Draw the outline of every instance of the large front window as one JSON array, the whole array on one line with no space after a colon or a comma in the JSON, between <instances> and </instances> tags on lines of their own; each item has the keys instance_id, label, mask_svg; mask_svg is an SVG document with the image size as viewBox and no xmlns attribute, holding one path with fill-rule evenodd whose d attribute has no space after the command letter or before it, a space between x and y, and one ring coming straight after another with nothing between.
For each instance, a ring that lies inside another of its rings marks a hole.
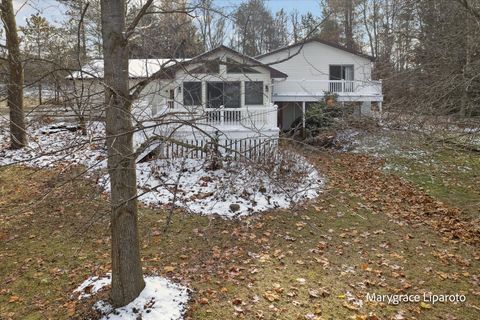
<instances>
[{"instance_id":1,"label":"large front window","mask_svg":"<svg viewBox=\"0 0 480 320\"><path fill-rule=\"evenodd\" d=\"M183 85L183 102L185 106L198 106L202 104L202 83L198 81L193 81L191 82L184 82Z\"/></svg>"},{"instance_id":2,"label":"large front window","mask_svg":"<svg viewBox=\"0 0 480 320\"><path fill-rule=\"evenodd\" d=\"M222 106L226 108L240 108L241 104L240 97L240 82L207 82L207 108L218 108Z\"/></svg>"}]
</instances>

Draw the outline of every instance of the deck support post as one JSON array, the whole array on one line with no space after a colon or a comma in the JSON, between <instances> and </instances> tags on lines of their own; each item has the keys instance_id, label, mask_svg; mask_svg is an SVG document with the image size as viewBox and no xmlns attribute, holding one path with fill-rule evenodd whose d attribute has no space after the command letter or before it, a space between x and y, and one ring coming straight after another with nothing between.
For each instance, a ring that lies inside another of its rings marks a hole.
<instances>
[{"instance_id":1,"label":"deck support post","mask_svg":"<svg viewBox=\"0 0 480 320\"><path fill-rule=\"evenodd\" d=\"M302 137L305 138L306 138L306 105L305 101L302 101Z\"/></svg>"}]
</instances>

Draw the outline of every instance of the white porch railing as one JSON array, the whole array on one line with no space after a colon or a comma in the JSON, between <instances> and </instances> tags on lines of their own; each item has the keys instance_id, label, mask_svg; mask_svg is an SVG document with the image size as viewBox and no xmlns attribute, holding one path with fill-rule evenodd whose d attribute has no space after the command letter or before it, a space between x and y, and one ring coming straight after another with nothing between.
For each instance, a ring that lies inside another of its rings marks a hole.
<instances>
[{"instance_id":1,"label":"white porch railing","mask_svg":"<svg viewBox=\"0 0 480 320\"><path fill-rule=\"evenodd\" d=\"M248 128L255 128L259 129L276 127L277 111L276 113L277 108L276 106L269 107L257 107L235 108L223 108L221 107L217 109L206 108L203 112L203 116L199 122L214 126L218 125L223 126L240 126Z\"/></svg>"},{"instance_id":2,"label":"white porch railing","mask_svg":"<svg viewBox=\"0 0 480 320\"><path fill-rule=\"evenodd\" d=\"M183 108L172 109L168 104L157 108L157 114L166 114L170 113L174 116L183 120L192 120L193 123L207 125L211 127L224 127L241 127L248 128L253 130L258 129L269 129L277 127L277 105L248 107L242 108L226 108L222 107L218 108L201 108L199 107L194 111Z\"/></svg>"},{"instance_id":3,"label":"white porch railing","mask_svg":"<svg viewBox=\"0 0 480 320\"><path fill-rule=\"evenodd\" d=\"M352 94L373 95L382 95L382 85L381 81L373 80L368 80L364 81L360 80L284 80L274 82L273 87L273 96L286 96L290 95L305 96L323 96L325 92L331 92L348 95Z\"/></svg>"},{"instance_id":4,"label":"white porch railing","mask_svg":"<svg viewBox=\"0 0 480 320\"><path fill-rule=\"evenodd\" d=\"M354 92L356 88L355 85L355 81L343 80L330 80L329 83L329 89L328 91L336 93L350 92Z\"/></svg>"}]
</instances>

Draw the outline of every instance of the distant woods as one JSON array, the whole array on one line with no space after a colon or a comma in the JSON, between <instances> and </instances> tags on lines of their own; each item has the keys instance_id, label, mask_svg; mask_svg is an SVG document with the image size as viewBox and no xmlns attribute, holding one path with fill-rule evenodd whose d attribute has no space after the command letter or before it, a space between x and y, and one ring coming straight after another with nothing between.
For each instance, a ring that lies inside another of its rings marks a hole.
<instances>
[{"instance_id":1,"label":"distant woods","mask_svg":"<svg viewBox=\"0 0 480 320\"><path fill-rule=\"evenodd\" d=\"M297 10L279 10L273 13L265 0L246 0L232 5L222 1L206 0L159 0L154 3L131 36L128 49L130 58L175 58L192 57L223 44L250 56L255 56L309 38L319 38L371 56L375 58L373 79L382 79L387 110L414 110L430 114L470 116L479 114L480 90L480 2L476 0L321 0L312 12L301 13ZM56 0L67 7L65 18L60 23L53 24L40 14L32 15L19 29L20 47L24 62L26 84L32 84L37 80L55 82L66 75L66 68L78 69L78 64L103 56L100 17L100 0ZM127 22L135 17L140 9L140 2L127 8ZM48 77L39 77L50 72ZM4 49L2 54L6 59L6 53Z\"/></svg>"}]
</instances>

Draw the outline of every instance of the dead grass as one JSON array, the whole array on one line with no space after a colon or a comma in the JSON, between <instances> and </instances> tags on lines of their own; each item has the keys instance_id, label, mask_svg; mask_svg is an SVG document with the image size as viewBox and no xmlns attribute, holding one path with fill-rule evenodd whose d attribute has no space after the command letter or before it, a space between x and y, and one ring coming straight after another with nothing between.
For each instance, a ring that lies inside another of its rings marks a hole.
<instances>
[{"instance_id":1,"label":"dead grass","mask_svg":"<svg viewBox=\"0 0 480 320\"><path fill-rule=\"evenodd\" d=\"M289 210L280 210L238 221L226 221L177 212L167 233L163 232L167 215L163 210L142 208L139 219L142 238L142 253L145 273L161 274L186 284L194 290L187 315L188 319L305 319L306 314L320 319L366 319L366 314L373 313L380 319L391 319L402 310L406 319L477 319L480 305L478 272L480 265L477 247L446 239L442 233L423 223L406 223L401 217L370 209L375 200L363 197L350 187L361 183L361 177L348 178L341 186L331 183L336 175L345 175L347 159L343 155L315 154L321 172L329 172L330 181L325 192L316 200ZM35 170L22 167L13 167L0 170L0 282L0 314L6 319L54 319L81 318L85 307L70 301L71 291L90 274L103 274L109 270L108 203L91 181L78 180L56 189L72 176L74 172ZM351 295L362 301L367 293L405 293L422 294L423 290L438 293L463 293L468 297L465 304L436 304L428 309L416 304L389 305L368 303L358 310L347 298ZM378 197L397 197L393 190L378 190Z\"/></svg>"},{"instance_id":2,"label":"dead grass","mask_svg":"<svg viewBox=\"0 0 480 320\"><path fill-rule=\"evenodd\" d=\"M33 108L37 107L39 102L38 98L28 97L24 96L24 106L25 110L29 111L30 110ZM8 112L7 102L4 96L1 100L0 98L0 113L8 113Z\"/></svg>"}]
</instances>

